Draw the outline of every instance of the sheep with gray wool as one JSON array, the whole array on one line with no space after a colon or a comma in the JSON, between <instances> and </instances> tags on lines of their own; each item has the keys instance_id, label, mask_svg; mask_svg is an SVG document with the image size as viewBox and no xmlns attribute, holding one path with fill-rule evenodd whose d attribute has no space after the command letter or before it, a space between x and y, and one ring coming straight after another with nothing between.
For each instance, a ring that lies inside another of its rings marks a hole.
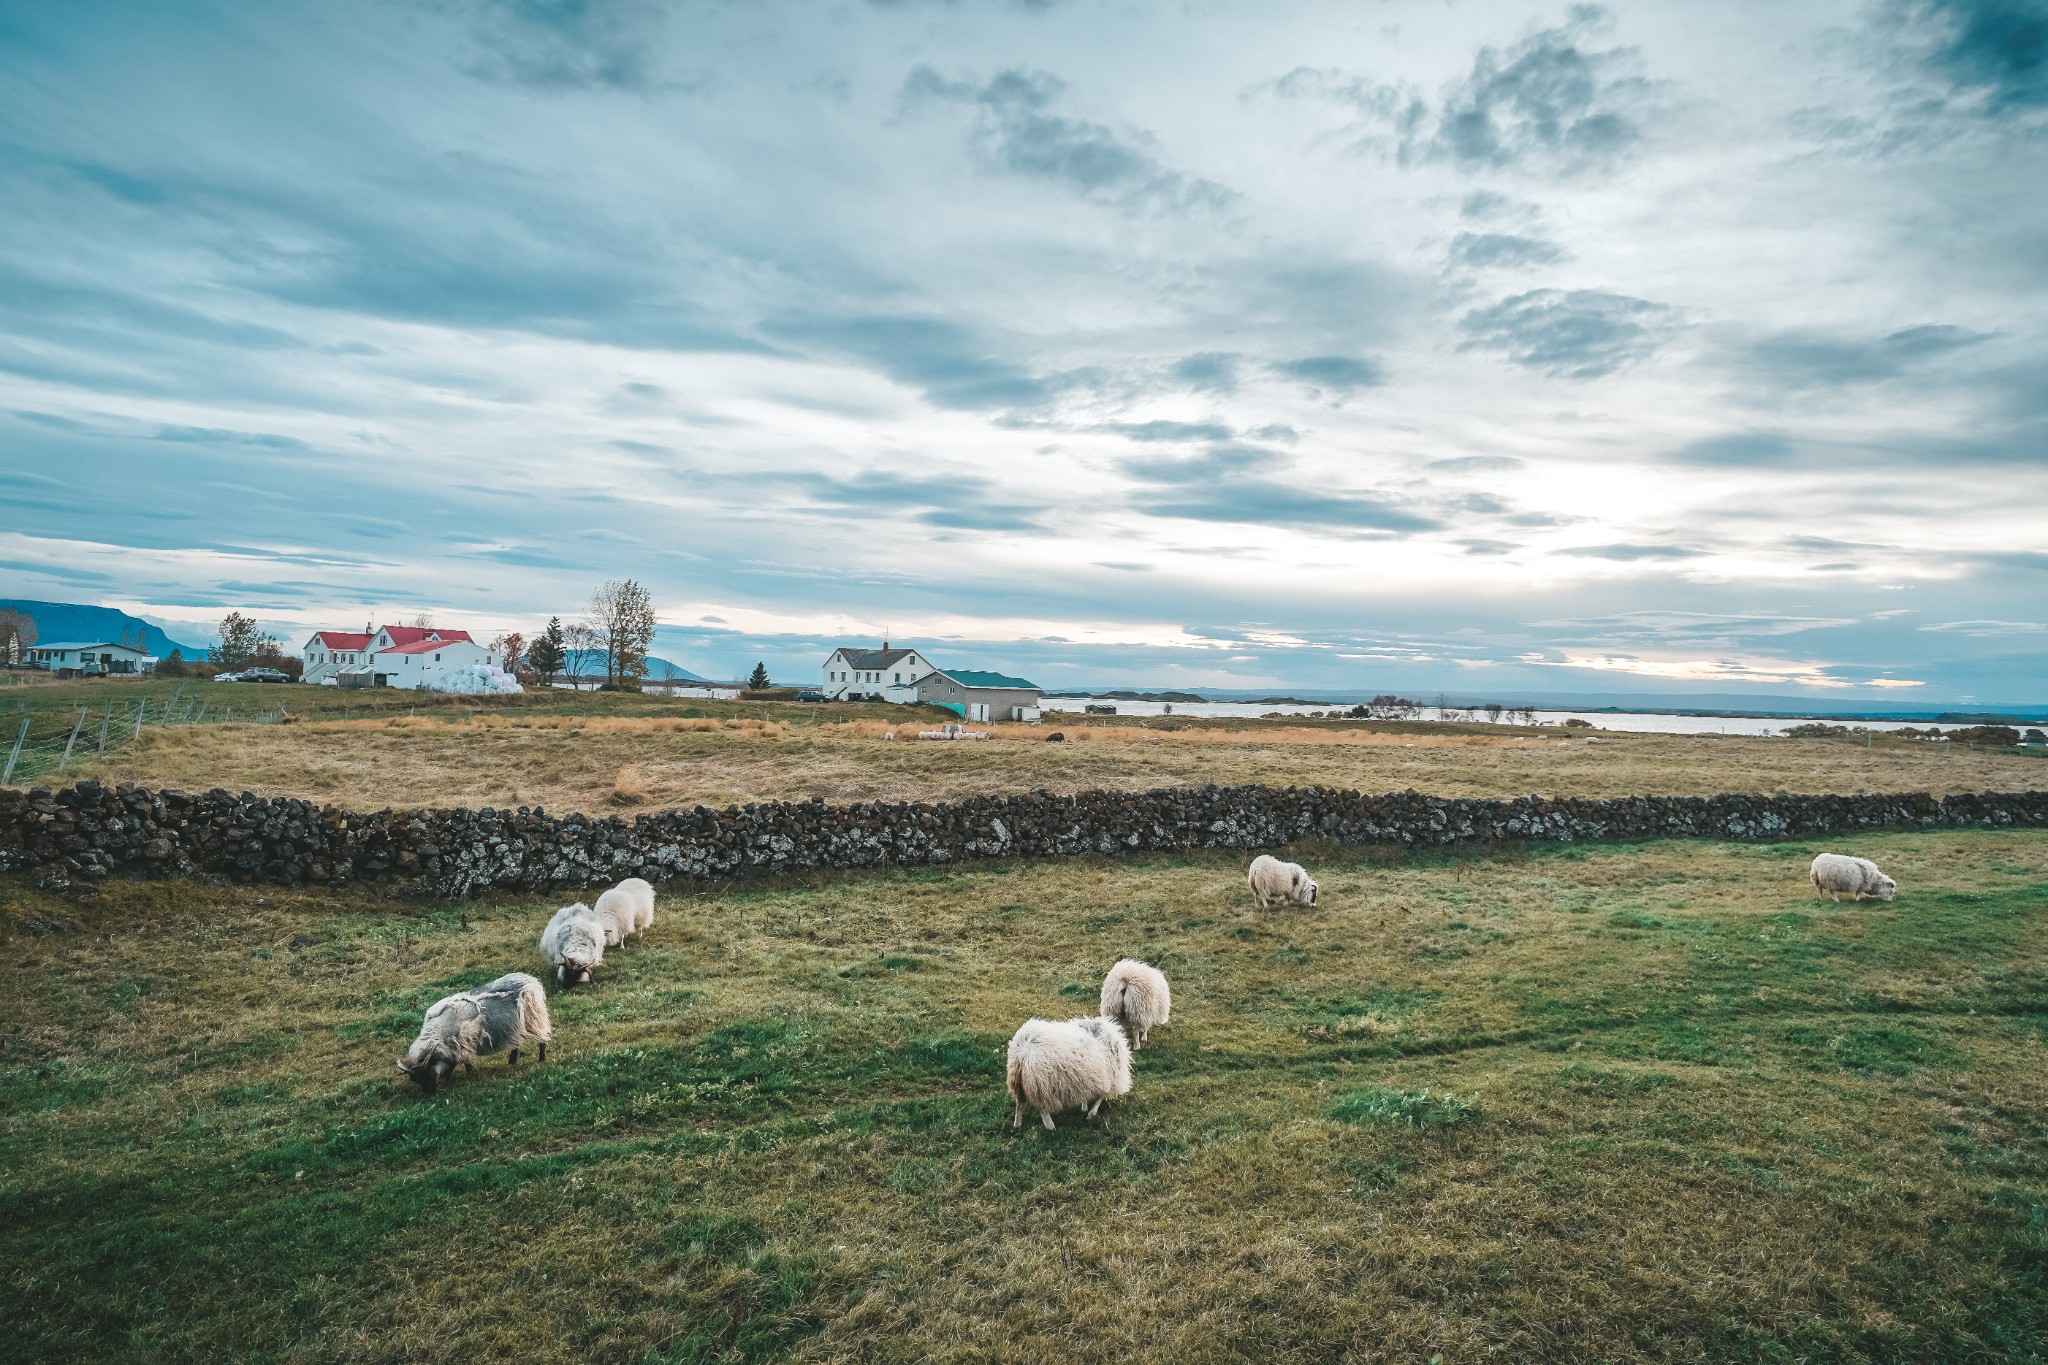
<instances>
[{"instance_id":1,"label":"sheep with gray wool","mask_svg":"<svg viewBox=\"0 0 2048 1365\"><path fill-rule=\"evenodd\" d=\"M516 1066L523 1046L537 1043L540 1060L545 1061L552 1028L542 982L528 973L507 973L489 984L441 999L427 1010L418 1038L397 1066L430 1095L447 1081L458 1063L473 1074L476 1059L507 1051L509 1065Z\"/></svg>"},{"instance_id":2,"label":"sheep with gray wool","mask_svg":"<svg viewBox=\"0 0 2048 1365\"><path fill-rule=\"evenodd\" d=\"M1882 873L1872 861L1862 858L1824 852L1815 857L1810 868L1810 879L1818 895L1825 894L1838 903L1841 893L1850 893L1859 902L1864 895L1874 895L1887 902L1892 901L1896 890L1895 880Z\"/></svg>"},{"instance_id":3,"label":"sheep with gray wool","mask_svg":"<svg viewBox=\"0 0 2048 1365\"><path fill-rule=\"evenodd\" d=\"M1015 1102L1012 1129L1021 1127L1025 1105L1031 1105L1047 1130L1055 1129L1054 1114L1068 1109L1085 1108L1085 1117L1093 1119L1105 1099L1126 1094L1131 1090L1131 1051L1121 1028L1113 1020L1093 1016L1065 1021L1054 1021L1032 1018L1019 1028L1008 1045L1007 1090Z\"/></svg>"},{"instance_id":4,"label":"sheep with gray wool","mask_svg":"<svg viewBox=\"0 0 2048 1365\"><path fill-rule=\"evenodd\" d=\"M629 936L639 936L653 923L655 894L653 887L646 880L635 877L626 879L600 895L595 906L598 917L603 921L606 947L618 947Z\"/></svg>"},{"instance_id":5,"label":"sheep with gray wool","mask_svg":"<svg viewBox=\"0 0 2048 1365\"><path fill-rule=\"evenodd\" d=\"M1154 966L1132 959L1119 959L1105 978L1100 992L1100 1015L1131 1030L1133 1051L1140 1050L1153 1028L1168 1022L1171 1005L1171 994L1167 978Z\"/></svg>"},{"instance_id":6,"label":"sheep with gray wool","mask_svg":"<svg viewBox=\"0 0 2048 1365\"><path fill-rule=\"evenodd\" d=\"M1267 908L1274 902L1295 904L1312 907L1317 904L1318 885L1299 864L1282 861L1263 853L1253 860L1248 871L1247 881L1260 908Z\"/></svg>"},{"instance_id":7,"label":"sheep with gray wool","mask_svg":"<svg viewBox=\"0 0 2048 1365\"><path fill-rule=\"evenodd\" d=\"M558 910L549 921L540 939L540 952L554 968L559 983L566 987L589 981L595 968L601 964L608 939L605 923L591 906L579 902Z\"/></svg>"}]
</instances>

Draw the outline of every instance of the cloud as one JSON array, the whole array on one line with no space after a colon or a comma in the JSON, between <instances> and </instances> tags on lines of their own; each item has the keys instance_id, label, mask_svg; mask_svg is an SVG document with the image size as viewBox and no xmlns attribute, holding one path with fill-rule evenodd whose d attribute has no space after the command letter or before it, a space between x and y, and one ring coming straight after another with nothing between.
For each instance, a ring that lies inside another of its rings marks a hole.
<instances>
[{"instance_id":1,"label":"cloud","mask_svg":"<svg viewBox=\"0 0 2048 1365\"><path fill-rule=\"evenodd\" d=\"M1900 378L1924 366L1989 340L1988 335L1951 325L1918 325L1871 339L1812 331L1777 332L1750 340L1738 354L1738 363L1755 382L1786 391L1884 382Z\"/></svg>"},{"instance_id":2,"label":"cloud","mask_svg":"<svg viewBox=\"0 0 2048 1365\"><path fill-rule=\"evenodd\" d=\"M1549 374L1578 379L1598 378L1643 360L1660 348L1680 323L1680 310L1658 303L1602 291L1540 289L1504 298L1496 304L1464 314L1457 328L1472 339L1460 343L1459 349L1500 352L1516 365Z\"/></svg>"},{"instance_id":3,"label":"cloud","mask_svg":"<svg viewBox=\"0 0 2048 1365\"><path fill-rule=\"evenodd\" d=\"M1204 441L1227 441L1234 434L1228 426L1213 422L1193 423L1164 420L1155 420L1142 423L1114 423L1105 425L1102 430L1124 436L1129 439L1144 442Z\"/></svg>"},{"instance_id":4,"label":"cloud","mask_svg":"<svg viewBox=\"0 0 2048 1365\"><path fill-rule=\"evenodd\" d=\"M1671 452L1670 458L1686 464L1742 467L1769 466L1784 463L1791 456L1792 444L1784 433L1770 431L1728 433L1691 442Z\"/></svg>"},{"instance_id":5,"label":"cloud","mask_svg":"<svg viewBox=\"0 0 2048 1365\"><path fill-rule=\"evenodd\" d=\"M1086 199L1123 208L1180 211L1225 208L1238 197L1228 187L1166 167L1154 151L1156 140L1142 131L1117 132L1106 125L1057 114L1052 107L1065 91L1065 83L1049 73L1010 67L981 85L948 79L928 65L919 65L906 78L902 98L906 110L937 102L968 106L977 110L976 145L987 166L1059 184Z\"/></svg>"},{"instance_id":6,"label":"cloud","mask_svg":"<svg viewBox=\"0 0 2048 1365\"><path fill-rule=\"evenodd\" d=\"M1186 356L1172 366L1169 373L1176 381L1197 392L1210 392L1227 395L1235 392L1239 386L1238 368L1240 357L1233 353L1203 352Z\"/></svg>"},{"instance_id":7,"label":"cloud","mask_svg":"<svg viewBox=\"0 0 2048 1365\"><path fill-rule=\"evenodd\" d=\"M1669 560L1699 558L1703 552L1674 546L1646 544L1616 543L1606 545L1571 547L1556 552L1569 556L1629 562L1648 560Z\"/></svg>"},{"instance_id":8,"label":"cloud","mask_svg":"<svg viewBox=\"0 0 2048 1365\"><path fill-rule=\"evenodd\" d=\"M1451 474L1472 473L1508 472L1524 468L1524 461L1512 457L1500 456L1464 456L1432 460L1427 467L1434 471Z\"/></svg>"},{"instance_id":9,"label":"cloud","mask_svg":"<svg viewBox=\"0 0 2048 1365\"><path fill-rule=\"evenodd\" d=\"M1298 525L1337 530L1381 533L1432 530L1442 523L1394 500L1258 476L1278 474L1288 466L1286 455L1246 445L1216 446L1200 455L1180 458L1136 457L1118 462L1123 473L1159 491L1141 490L1133 495L1131 505L1151 515L1202 521L1286 526Z\"/></svg>"},{"instance_id":10,"label":"cloud","mask_svg":"<svg viewBox=\"0 0 2048 1365\"><path fill-rule=\"evenodd\" d=\"M608 89L641 92L683 85L660 74L656 54L660 51L666 8L657 0L472 0L456 7L469 15L471 33L479 48L467 69L481 78L543 89Z\"/></svg>"},{"instance_id":11,"label":"cloud","mask_svg":"<svg viewBox=\"0 0 2048 1365\"><path fill-rule=\"evenodd\" d=\"M1510 268L1554 263L1562 259L1564 254L1556 247L1543 239L1513 234L1491 233L1459 233L1452 241L1448 254L1450 264L1472 268Z\"/></svg>"},{"instance_id":12,"label":"cloud","mask_svg":"<svg viewBox=\"0 0 2048 1365\"><path fill-rule=\"evenodd\" d=\"M1856 681L1840 677L1831 671L1843 665L1809 661L1784 660L1761 656L1705 658L1592 653L1566 649L1558 651L1524 653L1520 661L1542 667L1561 667L1696 682L1790 685L1836 690L1858 686ZM1894 687L1923 685L1918 681L1886 680L1883 685Z\"/></svg>"},{"instance_id":13,"label":"cloud","mask_svg":"<svg viewBox=\"0 0 2048 1365\"><path fill-rule=\"evenodd\" d=\"M808 492L810 506L835 512L881 510L930 526L948 529L1030 532L1041 531L1048 506L1008 501L992 481L975 476L928 477L869 470L844 478L818 474L784 476L787 482Z\"/></svg>"},{"instance_id":14,"label":"cloud","mask_svg":"<svg viewBox=\"0 0 2048 1365\"><path fill-rule=\"evenodd\" d=\"M1927 0L1893 7L1893 18L1918 26L1926 46L1921 59L1927 68L1957 89L1981 93L1993 112L2014 112L2048 105L2048 8L2038 0Z\"/></svg>"},{"instance_id":15,"label":"cloud","mask_svg":"<svg viewBox=\"0 0 2048 1365\"><path fill-rule=\"evenodd\" d=\"M1983 638L2001 638L2016 635L2048 633L2048 625L2036 622L1983 619L1952 621L1926 624L1918 627L1920 631L1934 633L1950 633Z\"/></svg>"},{"instance_id":16,"label":"cloud","mask_svg":"<svg viewBox=\"0 0 2048 1365\"><path fill-rule=\"evenodd\" d=\"M1610 26L1608 11L1593 4L1574 5L1565 24L1533 32L1504 51L1482 45L1469 73L1444 85L1434 101L1414 87L1327 68L1297 68L1253 90L1291 99L1316 99L1346 108L1359 120L1353 147L1360 151L1391 147L1402 164L1447 162L1466 172L1514 167L1547 168L1566 174L1609 166L1644 137L1642 121L1651 107L1652 87L1636 73L1640 60L1635 48L1596 48L1590 41ZM1487 202L1481 214L1501 207Z\"/></svg>"},{"instance_id":17,"label":"cloud","mask_svg":"<svg viewBox=\"0 0 2048 1365\"><path fill-rule=\"evenodd\" d=\"M1276 372L1298 380L1314 389L1348 393L1384 383L1382 367L1370 359L1340 355L1321 355L1274 363L1272 367Z\"/></svg>"}]
</instances>

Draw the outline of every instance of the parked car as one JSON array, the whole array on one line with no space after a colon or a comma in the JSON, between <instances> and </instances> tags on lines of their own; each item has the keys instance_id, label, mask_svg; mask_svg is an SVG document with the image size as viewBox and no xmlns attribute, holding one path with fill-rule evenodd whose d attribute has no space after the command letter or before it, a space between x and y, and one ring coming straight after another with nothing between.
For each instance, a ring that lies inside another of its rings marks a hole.
<instances>
[{"instance_id":1,"label":"parked car","mask_svg":"<svg viewBox=\"0 0 2048 1365\"><path fill-rule=\"evenodd\" d=\"M212 681L223 683L230 683L242 681L241 673L229 672L214 675Z\"/></svg>"},{"instance_id":2,"label":"parked car","mask_svg":"<svg viewBox=\"0 0 2048 1365\"><path fill-rule=\"evenodd\" d=\"M808 690L799 693L797 700L801 702L823 702L827 700L826 695L820 691Z\"/></svg>"},{"instance_id":3,"label":"parked car","mask_svg":"<svg viewBox=\"0 0 2048 1365\"><path fill-rule=\"evenodd\" d=\"M233 681L260 683L288 683L293 680L282 671L266 667L258 667L248 669L233 677Z\"/></svg>"}]
</instances>

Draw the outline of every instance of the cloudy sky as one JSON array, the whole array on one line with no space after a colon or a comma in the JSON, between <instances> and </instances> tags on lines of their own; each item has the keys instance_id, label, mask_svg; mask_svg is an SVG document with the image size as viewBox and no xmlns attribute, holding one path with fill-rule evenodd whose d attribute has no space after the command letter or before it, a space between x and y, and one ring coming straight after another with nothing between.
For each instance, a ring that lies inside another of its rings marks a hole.
<instances>
[{"instance_id":1,"label":"cloudy sky","mask_svg":"<svg viewBox=\"0 0 2048 1365\"><path fill-rule=\"evenodd\" d=\"M635 576L655 592L666 654L700 673L812 675L829 643L890 633L958 664L1024 671L1042 684L1797 694L1845 703L2048 700L2048 0L1556 4L1424 2L670 3L622 0L0 2L0 595L120 604L194 637L234 606L285 634L419 612L486 632L577 612L599 579Z\"/></svg>"}]
</instances>

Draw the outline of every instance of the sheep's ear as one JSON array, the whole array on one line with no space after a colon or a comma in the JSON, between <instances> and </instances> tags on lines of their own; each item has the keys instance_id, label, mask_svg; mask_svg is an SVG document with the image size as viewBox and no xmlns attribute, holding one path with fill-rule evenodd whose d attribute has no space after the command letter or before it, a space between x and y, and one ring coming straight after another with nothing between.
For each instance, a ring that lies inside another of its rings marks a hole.
<instances>
[{"instance_id":1,"label":"sheep's ear","mask_svg":"<svg viewBox=\"0 0 2048 1365\"><path fill-rule=\"evenodd\" d=\"M1292 885L1298 888L1301 884L1302 880L1302 876L1298 871L1292 875Z\"/></svg>"}]
</instances>

